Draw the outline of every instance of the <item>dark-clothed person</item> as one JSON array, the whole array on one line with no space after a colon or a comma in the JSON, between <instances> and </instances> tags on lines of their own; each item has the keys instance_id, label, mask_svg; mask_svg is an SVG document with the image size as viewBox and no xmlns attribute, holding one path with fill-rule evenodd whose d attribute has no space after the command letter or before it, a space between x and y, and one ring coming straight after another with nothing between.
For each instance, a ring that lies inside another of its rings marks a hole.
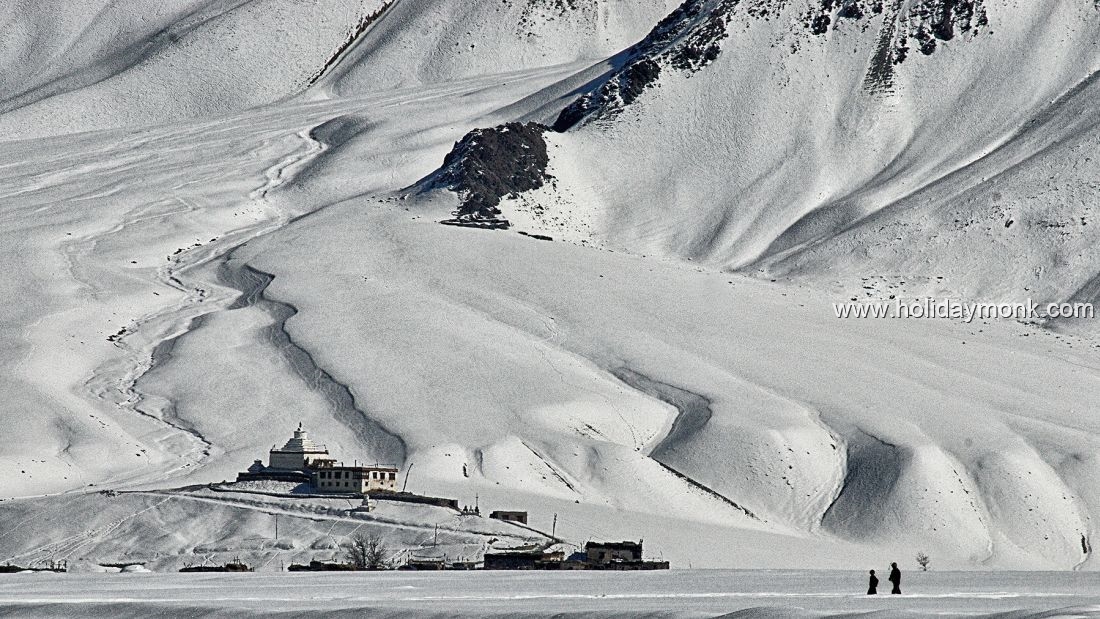
<instances>
[{"instance_id":1,"label":"dark-clothed person","mask_svg":"<svg viewBox=\"0 0 1100 619\"><path fill-rule=\"evenodd\" d=\"M889 576L889 580L892 584L891 594L901 594L900 584L901 578L901 573L896 563L891 563L891 571Z\"/></svg>"},{"instance_id":2,"label":"dark-clothed person","mask_svg":"<svg viewBox=\"0 0 1100 619\"><path fill-rule=\"evenodd\" d=\"M875 570L871 569L870 572L869 583L869 587L867 593L869 595L877 595L877 587L879 581L875 574Z\"/></svg>"}]
</instances>

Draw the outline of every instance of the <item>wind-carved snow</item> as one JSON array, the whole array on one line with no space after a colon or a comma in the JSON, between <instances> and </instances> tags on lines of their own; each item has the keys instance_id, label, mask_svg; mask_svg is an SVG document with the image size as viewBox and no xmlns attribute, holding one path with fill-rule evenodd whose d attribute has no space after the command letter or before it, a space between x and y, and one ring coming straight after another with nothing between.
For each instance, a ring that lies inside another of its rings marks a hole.
<instances>
[{"instance_id":1,"label":"wind-carved snow","mask_svg":"<svg viewBox=\"0 0 1100 619\"><path fill-rule=\"evenodd\" d=\"M182 298L180 302L147 316L135 319L110 339L127 354L95 369L85 385L91 395L123 409L159 420L195 444L182 450L177 447L169 448L179 459L177 467L193 467L209 455L210 443L185 420L178 417L172 402L143 395L135 387L142 376L171 353L173 342L196 326L206 314L230 308L240 294L238 290L205 280L199 271L211 263L216 262L235 247L286 225L291 215L263 202L268 194L284 183L325 149L325 145L313 139L306 130L296 136L301 142L300 148L266 170L264 183L248 194L260 216L247 226L179 251L168 257L167 264L157 269L156 278L163 286L180 291ZM91 248L118 230L86 239L82 243ZM67 252L78 268L82 259L81 250ZM171 471L158 471L150 480L165 476Z\"/></svg>"},{"instance_id":2,"label":"wind-carved snow","mask_svg":"<svg viewBox=\"0 0 1100 619\"><path fill-rule=\"evenodd\" d=\"M33 8L13 7L8 51L0 61L15 83L5 83L0 106L5 113L0 125L5 136L36 137L100 129L154 125L161 122L205 118L272 103L298 94L357 30L361 19L383 8L383 0L326 0L305 4L292 0L206 0L139 7L124 6L104 0L92 0L77 6L58 0L46 0ZM21 92L26 81L35 84L28 92Z\"/></svg>"},{"instance_id":3,"label":"wind-carved snow","mask_svg":"<svg viewBox=\"0 0 1100 619\"><path fill-rule=\"evenodd\" d=\"M678 413L667 433L650 452L650 457L665 466L671 471L700 488L729 503L751 518L758 518L751 510L738 504L733 500L695 480L677 468L676 464L681 460L676 452L688 449L701 432L704 432L713 415L708 401L701 396L660 383L626 368L621 368L613 373L621 380L633 387L669 403L677 408Z\"/></svg>"},{"instance_id":4,"label":"wind-carved snow","mask_svg":"<svg viewBox=\"0 0 1100 619\"><path fill-rule=\"evenodd\" d=\"M240 291L241 295L235 303L225 309L231 310L260 305L274 318L268 336L270 343L284 355L299 377L315 391L319 392L330 406L332 416L358 437L359 443L368 449L359 455L376 462L399 466L405 463L405 445L401 438L390 433L359 407L347 386L338 382L316 362L307 350L296 344L286 328L286 322L299 311L292 306L266 297L264 292L273 280L272 276L245 265L237 265L230 259L223 262L219 271L220 279L226 284Z\"/></svg>"}]
</instances>

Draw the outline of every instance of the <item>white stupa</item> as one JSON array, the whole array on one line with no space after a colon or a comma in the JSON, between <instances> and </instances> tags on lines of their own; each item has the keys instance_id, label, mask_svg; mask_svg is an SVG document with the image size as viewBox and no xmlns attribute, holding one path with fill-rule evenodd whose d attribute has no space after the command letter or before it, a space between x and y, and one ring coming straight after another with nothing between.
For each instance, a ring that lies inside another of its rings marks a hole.
<instances>
[{"instance_id":1,"label":"white stupa","mask_svg":"<svg viewBox=\"0 0 1100 619\"><path fill-rule=\"evenodd\" d=\"M312 441L300 423L292 438L288 440L282 448L272 448L269 453L269 468L281 470L306 470L309 465L324 461L330 464L335 460L329 456L327 448Z\"/></svg>"}]
</instances>

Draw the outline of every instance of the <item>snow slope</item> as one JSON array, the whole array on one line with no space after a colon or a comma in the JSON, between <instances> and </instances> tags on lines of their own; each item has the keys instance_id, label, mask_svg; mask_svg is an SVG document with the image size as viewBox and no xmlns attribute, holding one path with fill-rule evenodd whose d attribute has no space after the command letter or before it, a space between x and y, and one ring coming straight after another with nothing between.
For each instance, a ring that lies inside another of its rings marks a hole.
<instances>
[{"instance_id":1,"label":"snow slope","mask_svg":"<svg viewBox=\"0 0 1100 619\"><path fill-rule=\"evenodd\" d=\"M162 3L70 2L51 0L47 2L23 1L7 5L0 14L7 33L0 56L0 98L0 136L33 137L117 127L134 127L225 113L288 98L307 88L330 58L339 52L360 21L380 10L383 0L229 0L174 0Z\"/></svg>"},{"instance_id":2,"label":"snow slope","mask_svg":"<svg viewBox=\"0 0 1100 619\"><path fill-rule=\"evenodd\" d=\"M498 2L437 2L430 0L402 0L392 3L391 9L347 55L322 86L337 96L403 86L440 82L483 75L586 61L595 63L624 49L642 37L651 25L677 6L678 0L502 0Z\"/></svg>"},{"instance_id":3,"label":"snow slope","mask_svg":"<svg viewBox=\"0 0 1100 619\"><path fill-rule=\"evenodd\" d=\"M928 294L999 300L1090 298L1096 295L1092 232L1098 11L1091 1L902 2L875 12L871 3L692 0L688 2L420 2L308 3L267 1L134 6L18 4L4 10L15 36L3 43L5 92L0 114L0 285L10 301L0 304L0 416L11 437L0 443L0 521L12 524L70 510L107 519L137 510L161 489L231 478L302 422L340 458L392 462L410 471L410 490L531 512L533 524L573 542L644 537L647 549L681 566L850 567L927 551L944 567L1095 568L1099 422L1100 340L1087 320L1066 333L1010 321L838 320L833 302ZM553 238L444 226L463 199L433 182L451 145L473 130L515 121L544 121L549 175L541 188L505 198L500 208L516 229ZM49 517L24 541L0 537L0 557L51 552L50 539L95 540L64 555L91 561L113 555L111 529ZM209 531L182 526L171 541L140 519L125 534L166 552L165 566L208 542ZM218 523L238 528L223 548L241 547L262 517L219 506ZM154 517L184 524L204 512L181 508ZM115 502L101 488L144 491Z\"/></svg>"},{"instance_id":4,"label":"snow slope","mask_svg":"<svg viewBox=\"0 0 1100 619\"><path fill-rule=\"evenodd\" d=\"M239 488L245 483L167 491L78 495L20 502L7 510L5 562L26 567L43 567L51 561L66 561L72 573L105 572L124 564L139 564L149 571L176 571L185 566L218 566L230 562L242 562L258 571L281 571L295 563L305 565L312 560L344 563L349 542L357 534L379 536L384 540L387 562L403 563L407 556L447 558L451 561L479 559L486 549L548 542L548 538L533 531L491 519L461 514L446 508L377 501L370 512L356 511L362 501L344 498L286 497L293 484L271 484L270 488Z\"/></svg>"},{"instance_id":5,"label":"snow slope","mask_svg":"<svg viewBox=\"0 0 1100 619\"><path fill-rule=\"evenodd\" d=\"M548 135L556 184L515 207L516 211L542 210L541 229L638 253L686 258L711 266L855 288L867 273L905 276L904 295L944 294L993 300L1016 300L1027 293L1041 301L1067 299L1095 278L1091 205L1096 199L1096 161L1088 155L1100 138L1093 99L1100 56L1096 46L1100 17L1093 2L977 2L989 21L939 43L932 54L920 53L918 39L909 39L904 63L894 46L903 27L919 33L908 7L941 7L952 3L899 3L904 8L842 19L834 8L832 26L818 34L806 22L806 2L691 2L633 49L633 60L589 84L578 114L557 115L564 105L578 100L576 92L565 88L557 104L544 107L532 117L568 130ZM927 284L945 275L944 287Z\"/></svg>"},{"instance_id":6,"label":"snow slope","mask_svg":"<svg viewBox=\"0 0 1100 619\"><path fill-rule=\"evenodd\" d=\"M1076 413L1094 408L1095 344L1062 341L1026 325L837 321L827 296L639 258L514 236L440 227L413 209L406 220L353 202L331 207L296 227L299 240L341 239L334 245L354 250L306 255L295 247L249 244L250 263L276 277L269 292L303 309L292 327L297 338L327 355L322 363L375 406L376 418L406 439L412 461L431 469L441 488L540 484L543 494L626 509L780 530L820 531L863 542L925 544L962 561L1028 562L1069 568L1090 559L1082 544L1092 533L1089 479L1096 426ZM663 466L687 476L735 504L703 511L687 500L695 488L661 473ZM356 323L355 336L334 326L342 306L389 318ZM371 342L370 355L355 354L359 342ZM335 238L335 221L364 223L344 227ZM634 403L630 387L649 397ZM462 478L461 464L470 466L470 480ZM380 367L393 379L379 381ZM508 263L507 277L494 267Z\"/></svg>"}]
</instances>

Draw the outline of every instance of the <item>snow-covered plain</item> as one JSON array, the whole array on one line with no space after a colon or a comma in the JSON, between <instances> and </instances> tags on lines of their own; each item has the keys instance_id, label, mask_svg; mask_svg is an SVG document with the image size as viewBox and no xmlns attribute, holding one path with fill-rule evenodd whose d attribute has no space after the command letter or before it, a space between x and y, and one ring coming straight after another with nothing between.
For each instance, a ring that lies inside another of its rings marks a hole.
<instances>
[{"instance_id":1,"label":"snow-covered plain","mask_svg":"<svg viewBox=\"0 0 1100 619\"><path fill-rule=\"evenodd\" d=\"M505 572L460 573L278 574L119 574L77 577L62 575L13 575L0 580L0 616L47 617L77 614L84 617L138 617L161 616L214 617L290 616L347 617L464 617L477 616L538 617L600 616L609 617L752 617L798 618L840 617L939 617L1086 618L1100 616L1100 591L1091 575L1048 572L945 572L909 573L904 576L902 596L865 596L864 573L827 571L778 571L682 570L656 573L527 573Z\"/></svg>"},{"instance_id":2,"label":"snow-covered plain","mask_svg":"<svg viewBox=\"0 0 1100 619\"><path fill-rule=\"evenodd\" d=\"M1095 250L1097 10L1093 1L984 2L993 31L961 36L898 66L887 91L863 88L886 15L848 22L815 39L796 18L813 3L753 1L733 15L714 61L689 75L668 64L626 109L546 136L555 183L502 204L517 228L556 239L437 225L459 204L456 195L420 186L467 131L515 120L552 121L563 106L629 63L629 48L677 5L663 0L579 3L541 0L420 3L264 2L173 2L161 9L22 2L5 9L13 36L0 47L5 93L0 112L0 393L0 524L0 560L147 561L165 568L238 554L264 568L333 551L357 524L312 499L223 501L164 489L231 479L302 422L340 458L410 465L409 490L530 512L533 527L578 546L591 539L644 539L647 551L680 567L860 568L928 552L942 568L1094 569L1100 497L1100 332L1092 322L1045 326L1011 321L837 320L831 303L930 294L983 300L1091 299L1098 288ZM445 522L462 543L477 546L486 522L406 509L374 523L400 549L423 549L425 522ZM272 514L290 512L303 531L288 547L260 543ZM677 41L689 41L715 22L697 21ZM833 592L860 588L830 575ZM489 531L523 540L537 532ZM708 12L738 4L705 0Z\"/></svg>"}]
</instances>

